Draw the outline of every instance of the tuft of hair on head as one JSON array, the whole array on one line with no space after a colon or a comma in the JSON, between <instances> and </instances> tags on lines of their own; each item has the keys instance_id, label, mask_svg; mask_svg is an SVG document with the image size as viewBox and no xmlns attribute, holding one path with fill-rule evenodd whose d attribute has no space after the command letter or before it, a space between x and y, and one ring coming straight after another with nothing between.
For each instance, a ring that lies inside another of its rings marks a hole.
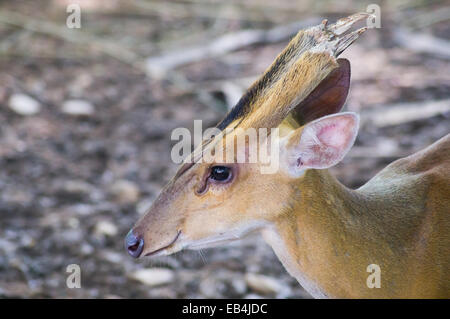
<instances>
[{"instance_id":1,"label":"tuft of hair on head","mask_svg":"<svg viewBox=\"0 0 450 319\"><path fill-rule=\"evenodd\" d=\"M348 61L336 58L361 35L367 29L364 27L352 32L347 32L355 23L371 15L367 13L358 13L340 20L330 25L326 19L319 25L304 30L300 30L264 73L247 91L235 106L217 126L220 129L240 127L247 128L271 128L276 127L289 116L300 125L325 115L340 112L348 92L350 77L350 65Z\"/></svg>"}]
</instances>

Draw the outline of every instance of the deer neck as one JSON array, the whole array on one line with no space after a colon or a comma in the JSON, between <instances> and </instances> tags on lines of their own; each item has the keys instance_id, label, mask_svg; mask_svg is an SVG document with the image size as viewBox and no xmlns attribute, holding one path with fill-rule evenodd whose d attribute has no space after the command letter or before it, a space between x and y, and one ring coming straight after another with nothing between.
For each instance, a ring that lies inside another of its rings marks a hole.
<instances>
[{"instance_id":1,"label":"deer neck","mask_svg":"<svg viewBox=\"0 0 450 319\"><path fill-rule=\"evenodd\" d=\"M370 192L350 190L341 184L325 170L311 170L306 172L304 178L292 186L291 200L286 210L272 225L262 232L266 241L273 249L289 273L296 278L305 289L314 297L320 298L335 297L374 297L374 290L368 288L366 281L368 276L367 267L371 264L381 264L385 269L391 266L396 258L396 239L402 235L388 229L403 231L400 225L393 225L394 221L403 222L397 218L390 218L392 207L388 207L396 198L379 197Z\"/></svg>"}]
</instances>

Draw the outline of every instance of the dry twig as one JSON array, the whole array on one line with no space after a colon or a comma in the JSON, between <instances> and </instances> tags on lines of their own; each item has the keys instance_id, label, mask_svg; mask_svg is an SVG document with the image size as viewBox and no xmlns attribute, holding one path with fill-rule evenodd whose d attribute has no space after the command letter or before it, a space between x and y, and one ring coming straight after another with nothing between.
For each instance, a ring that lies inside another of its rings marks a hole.
<instances>
[{"instance_id":1,"label":"dry twig","mask_svg":"<svg viewBox=\"0 0 450 319\"><path fill-rule=\"evenodd\" d=\"M77 29L70 29L65 26L60 26L54 23L35 19L19 13L5 10L0 11L0 23L16 26L36 33L39 33L62 39L69 42L89 46L97 50L122 62L132 65L138 63L139 59L135 53L114 43L109 42L84 33Z\"/></svg>"},{"instance_id":2,"label":"dry twig","mask_svg":"<svg viewBox=\"0 0 450 319\"><path fill-rule=\"evenodd\" d=\"M283 26L278 27L268 30L245 30L233 33L227 34L204 45L186 49L181 49L158 56L147 58L146 63L147 72L152 76L157 77L163 77L167 72L180 66L206 59L223 55L229 52L253 45L258 44L276 43L285 40L294 35L301 29L307 26L316 24L320 19L314 18L301 22L297 22Z\"/></svg>"},{"instance_id":3,"label":"dry twig","mask_svg":"<svg viewBox=\"0 0 450 319\"><path fill-rule=\"evenodd\" d=\"M445 100L417 102L411 103L402 103L391 105L387 105L381 108L378 108L374 111L367 111L362 113L363 122L369 123L369 122L377 127L383 127L397 125L414 121L428 118L445 113L450 112L450 99L445 99Z\"/></svg>"},{"instance_id":4,"label":"dry twig","mask_svg":"<svg viewBox=\"0 0 450 319\"><path fill-rule=\"evenodd\" d=\"M402 46L412 51L420 53L424 53L440 57L450 61L450 42L446 40L437 38L429 34L419 33L416 32L412 33L402 28L398 28L394 33L394 38L397 43Z\"/></svg>"}]
</instances>

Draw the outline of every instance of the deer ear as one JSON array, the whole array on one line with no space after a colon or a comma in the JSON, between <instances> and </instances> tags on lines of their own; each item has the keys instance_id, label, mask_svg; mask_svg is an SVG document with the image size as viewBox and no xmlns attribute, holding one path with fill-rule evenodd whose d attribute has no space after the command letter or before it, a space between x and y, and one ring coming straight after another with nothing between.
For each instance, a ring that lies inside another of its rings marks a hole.
<instances>
[{"instance_id":1,"label":"deer ear","mask_svg":"<svg viewBox=\"0 0 450 319\"><path fill-rule=\"evenodd\" d=\"M286 146L288 171L296 175L301 171L308 168L319 169L323 169L331 167L340 162L350 149L356 139L359 123L359 118L357 114L348 112L330 115L319 119L293 131L287 138Z\"/></svg>"},{"instance_id":2,"label":"deer ear","mask_svg":"<svg viewBox=\"0 0 450 319\"><path fill-rule=\"evenodd\" d=\"M337 113L341 110L346 100L348 94L350 83L350 77L351 73L349 60L345 59L337 59L339 66L335 69L323 80L319 84L302 102L295 107L291 113L293 118L297 121L298 124L303 125L324 116Z\"/></svg>"}]
</instances>

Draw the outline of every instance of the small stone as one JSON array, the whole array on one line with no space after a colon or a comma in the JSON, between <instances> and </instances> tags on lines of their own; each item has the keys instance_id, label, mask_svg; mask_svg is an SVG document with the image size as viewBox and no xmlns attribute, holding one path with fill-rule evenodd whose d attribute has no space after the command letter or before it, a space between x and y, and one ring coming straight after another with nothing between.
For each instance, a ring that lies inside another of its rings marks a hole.
<instances>
[{"instance_id":1,"label":"small stone","mask_svg":"<svg viewBox=\"0 0 450 319\"><path fill-rule=\"evenodd\" d=\"M203 297L210 298L223 298L227 296L234 298L241 298L244 293L246 292L247 288L242 276L236 273L230 271L224 270L220 270L213 273L215 274L210 274L205 277L200 281L199 290Z\"/></svg>"},{"instance_id":2,"label":"small stone","mask_svg":"<svg viewBox=\"0 0 450 319\"><path fill-rule=\"evenodd\" d=\"M19 204L24 205L28 205L33 199L33 195L32 193L25 190L14 188L6 188L2 193L3 200L6 202Z\"/></svg>"},{"instance_id":3,"label":"small stone","mask_svg":"<svg viewBox=\"0 0 450 319\"><path fill-rule=\"evenodd\" d=\"M10 97L8 105L10 109L19 114L24 116L28 116L37 114L40 110L41 106L39 102L27 95L23 94L14 94Z\"/></svg>"},{"instance_id":4,"label":"small stone","mask_svg":"<svg viewBox=\"0 0 450 319\"><path fill-rule=\"evenodd\" d=\"M83 239L83 232L79 229L65 229L59 236L59 240L63 243L72 243L72 244L81 242Z\"/></svg>"},{"instance_id":5,"label":"small stone","mask_svg":"<svg viewBox=\"0 0 450 319\"><path fill-rule=\"evenodd\" d=\"M106 299L121 299L123 298L117 295L111 294L107 294L103 297Z\"/></svg>"},{"instance_id":6,"label":"small stone","mask_svg":"<svg viewBox=\"0 0 450 319\"><path fill-rule=\"evenodd\" d=\"M259 295L255 294L247 294L249 295L245 295L244 298L245 299L262 299L263 297Z\"/></svg>"},{"instance_id":7,"label":"small stone","mask_svg":"<svg viewBox=\"0 0 450 319\"><path fill-rule=\"evenodd\" d=\"M80 224L79 219L72 217L68 219L67 223L70 228L79 228Z\"/></svg>"},{"instance_id":8,"label":"small stone","mask_svg":"<svg viewBox=\"0 0 450 319\"><path fill-rule=\"evenodd\" d=\"M126 180L119 180L115 182L114 182L110 188L110 192L116 199L119 203L123 203L123 204L136 202L139 198L140 192L138 186L134 183L130 181Z\"/></svg>"},{"instance_id":9,"label":"small stone","mask_svg":"<svg viewBox=\"0 0 450 319\"><path fill-rule=\"evenodd\" d=\"M91 193L92 189L92 185L81 180L69 180L64 182L61 188L62 191L69 194L87 194Z\"/></svg>"},{"instance_id":10,"label":"small stone","mask_svg":"<svg viewBox=\"0 0 450 319\"><path fill-rule=\"evenodd\" d=\"M83 255L89 255L93 253L94 252L94 248L90 245L86 243L82 243L82 244L80 248L80 253Z\"/></svg>"},{"instance_id":11,"label":"small stone","mask_svg":"<svg viewBox=\"0 0 450 319\"><path fill-rule=\"evenodd\" d=\"M275 279L267 276L251 273L247 273L245 276L245 280L249 288L260 294L266 294L264 295L270 294L275 295L283 290L283 285Z\"/></svg>"},{"instance_id":12,"label":"small stone","mask_svg":"<svg viewBox=\"0 0 450 319\"><path fill-rule=\"evenodd\" d=\"M210 276L202 280L199 286L199 290L203 297L208 298L213 298L220 294L220 291L224 289L225 285L214 277Z\"/></svg>"},{"instance_id":13,"label":"small stone","mask_svg":"<svg viewBox=\"0 0 450 319\"><path fill-rule=\"evenodd\" d=\"M148 297L152 298L163 299L173 299L177 298L177 291L170 286L163 286L161 287L155 287L151 289L148 290Z\"/></svg>"},{"instance_id":14,"label":"small stone","mask_svg":"<svg viewBox=\"0 0 450 319\"><path fill-rule=\"evenodd\" d=\"M247 289L245 282L241 279L243 278L236 278L231 280L231 286L236 293L240 295L243 295L246 291L246 287Z\"/></svg>"},{"instance_id":15,"label":"small stone","mask_svg":"<svg viewBox=\"0 0 450 319\"><path fill-rule=\"evenodd\" d=\"M95 233L102 236L107 236L112 237L116 235L117 235L118 231L117 227L112 223L108 221L99 221L95 226Z\"/></svg>"},{"instance_id":16,"label":"small stone","mask_svg":"<svg viewBox=\"0 0 450 319\"><path fill-rule=\"evenodd\" d=\"M69 211L74 213L75 214L80 216L84 216L89 215L95 212L94 206L86 204L80 204L77 204L69 206L68 209Z\"/></svg>"},{"instance_id":17,"label":"small stone","mask_svg":"<svg viewBox=\"0 0 450 319\"><path fill-rule=\"evenodd\" d=\"M124 255L113 251L107 250L106 251L102 251L101 254L102 259L103 259L111 263L118 264L122 261Z\"/></svg>"},{"instance_id":18,"label":"small stone","mask_svg":"<svg viewBox=\"0 0 450 319\"><path fill-rule=\"evenodd\" d=\"M62 112L69 115L76 116L88 116L94 113L95 110L93 105L88 101L79 99L72 99L74 100L69 100L65 101L62 105Z\"/></svg>"},{"instance_id":19,"label":"small stone","mask_svg":"<svg viewBox=\"0 0 450 319\"><path fill-rule=\"evenodd\" d=\"M135 272L129 275L129 277L146 285L152 287L158 286L170 283L173 281L175 276L173 271L165 268L152 268L150 269L142 269Z\"/></svg>"},{"instance_id":20,"label":"small stone","mask_svg":"<svg viewBox=\"0 0 450 319\"><path fill-rule=\"evenodd\" d=\"M2 251L6 253L7 255L11 255L14 254L17 248L17 245L11 241L0 238L0 251Z\"/></svg>"}]
</instances>

